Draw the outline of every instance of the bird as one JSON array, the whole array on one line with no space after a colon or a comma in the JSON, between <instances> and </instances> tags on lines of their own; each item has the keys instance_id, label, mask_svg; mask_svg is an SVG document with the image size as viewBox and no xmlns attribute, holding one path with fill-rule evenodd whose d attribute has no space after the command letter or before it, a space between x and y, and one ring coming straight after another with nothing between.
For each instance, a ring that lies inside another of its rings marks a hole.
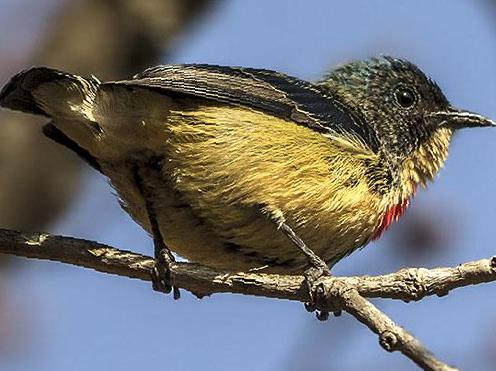
<instances>
[{"instance_id":1,"label":"bird","mask_svg":"<svg viewBox=\"0 0 496 371\"><path fill-rule=\"evenodd\" d=\"M291 274L329 271L337 262L376 239L403 215L419 187L424 187L436 177L446 160L453 134L463 128L496 126L495 122L481 115L456 108L450 104L438 85L410 61L388 56L380 56L366 60L349 62L332 69L320 81L310 82L272 70L199 64L163 65L150 68L127 80L104 82L93 76L87 78L45 67L32 67L13 76L0 92L0 105L8 109L48 117L42 131L47 137L68 148L109 179L124 210L153 237L156 265L152 273L155 290L169 292L171 288L168 266L176 254L190 261L220 270Z\"/></svg>"}]
</instances>

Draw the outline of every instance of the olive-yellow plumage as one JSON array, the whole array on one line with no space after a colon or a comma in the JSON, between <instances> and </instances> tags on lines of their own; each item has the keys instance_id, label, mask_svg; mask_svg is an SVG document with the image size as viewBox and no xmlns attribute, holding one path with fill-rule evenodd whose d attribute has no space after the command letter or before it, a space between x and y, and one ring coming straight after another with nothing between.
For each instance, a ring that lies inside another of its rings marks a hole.
<instances>
[{"instance_id":1,"label":"olive-yellow plumage","mask_svg":"<svg viewBox=\"0 0 496 371\"><path fill-rule=\"evenodd\" d=\"M365 159L376 161L373 154L366 149L346 141L332 141L309 129L256 111L235 107L206 107L190 112L172 113L169 123L171 132L167 156L169 160L164 170L195 215L203 220L216 235L239 246L235 251L215 248L213 252L226 250L227 257L216 256L210 264L228 268L232 260L239 260L241 269L280 266L291 269L301 268L307 261L285 236L276 232L277 220L285 220L304 241L324 260L330 261L343 254L352 246L364 244L380 218L380 199L371 193L364 179ZM195 252L186 250L192 244L186 243L182 249L178 240L178 252L193 259ZM257 204L263 213L253 209Z\"/></svg>"},{"instance_id":2,"label":"olive-yellow plumage","mask_svg":"<svg viewBox=\"0 0 496 371\"><path fill-rule=\"evenodd\" d=\"M45 69L28 70L14 77L0 94L0 103L5 107L49 116L54 121L45 129L48 136L73 150L108 177L129 214L150 233L154 233L151 223L155 220L168 248L191 261L226 270L257 270L267 272L302 272L308 265L308 259L279 228L285 224L329 265L376 238L403 213L418 185L424 185L435 177L445 161L453 131L461 127L494 125L482 116L452 109L438 87L409 62L389 58L344 65L320 83L312 84L270 71L195 65L157 67L126 81L106 83Z\"/></svg>"}]
</instances>

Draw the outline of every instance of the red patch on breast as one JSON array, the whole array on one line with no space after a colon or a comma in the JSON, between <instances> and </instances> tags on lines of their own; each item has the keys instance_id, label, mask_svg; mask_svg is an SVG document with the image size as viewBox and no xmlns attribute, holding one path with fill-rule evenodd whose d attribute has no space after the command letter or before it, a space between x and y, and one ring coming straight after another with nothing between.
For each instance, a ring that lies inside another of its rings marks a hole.
<instances>
[{"instance_id":1,"label":"red patch on breast","mask_svg":"<svg viewBox=\"0 0 496 371\"><path fill-rule=\"evenodd\" d=\"M398 221L403 214L406 210L411 200L407 198L400 203L392 206L387 209L380 223L376 229L371 239L372 240L378 239L387 228L394 222Z\"/></svg>"}]
</instances>

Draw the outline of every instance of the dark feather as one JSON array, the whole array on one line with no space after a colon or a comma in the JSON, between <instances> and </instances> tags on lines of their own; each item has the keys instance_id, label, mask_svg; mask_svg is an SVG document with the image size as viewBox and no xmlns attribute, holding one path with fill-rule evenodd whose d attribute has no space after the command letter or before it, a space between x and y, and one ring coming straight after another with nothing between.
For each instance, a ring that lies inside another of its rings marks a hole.
<instances>
[{"instance_id":1,"label":"dark feather","mask_svg":"<svg viewBox=\"0 0 496 371\"><path fill-rule=\"evenodd\" d=\"M57 143L62 145L74 152L88 164L93 168L99 172L103 172L102 171L101 167L96 158L91 155L87 150L81 147L74 141L67 136L52 123L49 123L43 126L43 131L44 135Z\"/></svg>"}]
</instances>

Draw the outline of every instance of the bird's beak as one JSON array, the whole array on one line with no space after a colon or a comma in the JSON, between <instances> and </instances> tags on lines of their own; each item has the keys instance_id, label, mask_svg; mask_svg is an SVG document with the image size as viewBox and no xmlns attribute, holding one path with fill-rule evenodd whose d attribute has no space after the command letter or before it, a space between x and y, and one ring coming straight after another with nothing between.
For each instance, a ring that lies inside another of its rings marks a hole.
<instances>
[{"instance_id":1,"label":"bird's beak","mask_svg":"<svg viewBox=\"0 0 496 371\"><path fill-rule=\"evenodd\" d=\"M450 107L445 111L441 111L432 113L428 115L431 120L434 119L437 127L445 127L453 129L457 129L477 127L487 127L496 126L496 122L476 113L471 112Z\"/></svg>"}]
</instances>

